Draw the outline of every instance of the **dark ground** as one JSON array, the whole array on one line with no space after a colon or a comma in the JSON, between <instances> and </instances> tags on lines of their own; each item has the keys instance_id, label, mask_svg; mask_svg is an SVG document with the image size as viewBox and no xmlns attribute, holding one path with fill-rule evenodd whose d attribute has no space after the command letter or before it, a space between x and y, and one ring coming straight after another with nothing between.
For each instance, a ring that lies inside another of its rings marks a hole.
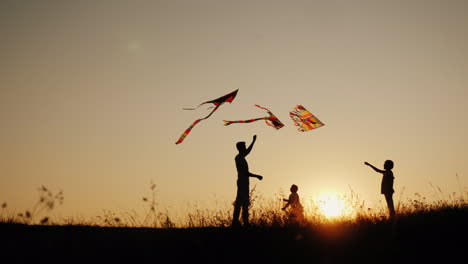
<instances>
[{"instance_id":1,"label":"dark ground","mask_svg":"<svg viewBox=\"0 0 468 264\"><path fill-rule=\"evenodd\" d=\"M0 224L0 262L5 263L285 263L447 263L468 263L468 210L453 212L442 212L400 218L396 224L387 222L373 223L362 222L352 224L326 225L303 227L264 228L260 227L238 228L204 228L176 229L112 228L77 226L31 226L15 224Z\"/></svg>"}]
</instances>

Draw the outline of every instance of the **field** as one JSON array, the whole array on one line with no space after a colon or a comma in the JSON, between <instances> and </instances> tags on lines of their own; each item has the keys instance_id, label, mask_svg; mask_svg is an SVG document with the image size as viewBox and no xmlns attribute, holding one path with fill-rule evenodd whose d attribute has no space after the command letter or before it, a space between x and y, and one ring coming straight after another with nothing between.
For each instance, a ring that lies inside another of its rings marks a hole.
<instances>
[{"instance_id":1,"label":"field","mask_svg":"<svg viewBox=\"0 0 468 264\"><path fill-rule=\"evenodd\" d=\"M102 224L89 224L72 223L59 225L47 221L41 224L22 222L20 218L3 218L0 224L2 258L15 260L7 263L85 263L93 262L110 263L141 263L145 262L162 263L344 263L452 263L466 260L466 251L468 247L468 205L464 196L458 196L452 199L425 204L423 199L408 201L398 206L398 218L394 221L387 220L385 211L374 213L359 207L353 216L327 219L318 213L307 215L306 220L299 224L289 224L284 216L269 206L259 207L252 212L252 225L248 227L229 228L229 212L197 215L190 217L191 221L186 226L177 227L165 216L150 210L148 214L157 227L138 227L123 219L104 219Z\"/></svg>"}]
</instances>

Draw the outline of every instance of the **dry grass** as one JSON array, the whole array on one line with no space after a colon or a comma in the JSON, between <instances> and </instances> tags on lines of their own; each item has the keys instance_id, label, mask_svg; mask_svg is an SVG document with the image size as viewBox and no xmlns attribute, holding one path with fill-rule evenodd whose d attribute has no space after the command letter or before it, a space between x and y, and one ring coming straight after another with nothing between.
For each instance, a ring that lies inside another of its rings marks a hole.
<instances>
[{"instance_id":1,"label":"dry grass","mask_svg":"<svg viewBox=\"0 0 468 264\"><path fill-rule=\"evenodd\" d=\"M32 225L73 225L107 227L126 227L175 228L226 227L231 225L233 208L231 204L217 205L217 209L195 208L187 213L185 217L176 218L166 209L160 208L157 199L157 185L150 183L150 194L141 198L146 210L143 214L138 214L135 210L119 213L104 209L103 214L92 219L78 219L68 218L51 220L47 214L58 204L62 204L64 197L61 191L55 194L43 186L39 189L39 199L32 208L19 213L13 213L8 210L8 205L5 201L1 206L0 213L0 223L14 223ZM284 196L281 192L274 197L266 198L256 192L254 187L251 192L250 225L265 228L285 227L292 224L296 225L317 227L332 224L363 224L384 222L388 221L388 214L386 206L382 204L376 208L367 207L365 201L352 191L347 195L342 195L340 199L344 205L344 214L333 217L327 217L320 208L320 201L303 201L304 207L304 220L299 223L290 223L286 212L280 210L283 205L282 198ZM419 193L415 193L412 198L399 199L395 202L398 219L431 214L441 214L461 212L466 212L468 208L468 192L455 192L445 195L441 189L437 188L438 194L437 199L431 199L431 202Z\"/></svg>"},{"instance_id":2,"label":"dry grass","mask_svg":"<svg viewBox=\"0 0 468 264\"><path fill-rule=\"evenodd\" d=\"M63 205L64 196L62 191L55 193L44 186L38 187L39 197L36 203L29 209L27 209L18 213L10 212L8 209L8 205L5 201L2 205L0 213L0 223L10 223L33 224L42 224L40 225L50 224L50 219L48 215L57 205Z\"/></svg>"},{"instance_id":3,"label":"dry grass","mask_svg":"<svg viewBox=\"0 0 468 264\"><path fill-rule=\"evenodd\" d=\"M8 256L17 257L14 252L25 252L21 257L30 257L28 263L34 261L45 252L55 252L46 256L60 262L78 258L80 263L103 258L106 263L141 262L169 259L177 263L201 262L208 263L371 263L454 263L465 257L468 214L468 192L451 193L446 195L439 189L438 199L427 199L416 192L411 198L397 199L397 222L388 221L388 212L383 204L375 208L368 208L363 200L355 193L341 196L346 214L331 218L324 215L320 201L303 201L306 219L299 223L290 223L286 213L281 210L283 197L281 193L273 197L264 197L253 189L251 193L251 228L229 228L232 218L233 202L221 202L209 210L204 206L195 206L182 217L174 217L174 210L170 211L157 204L157 187L152 183L149 194L142 198L146 211L140 214L135 211L119 213L106 210L100 216L90 219L53 219L41 224L41 220L52 210L43 200L37 208L46 205L41 214L27 218L9 213L7 203L3 204L0 213L0 246Z\"/></svg>"}]
</instances>

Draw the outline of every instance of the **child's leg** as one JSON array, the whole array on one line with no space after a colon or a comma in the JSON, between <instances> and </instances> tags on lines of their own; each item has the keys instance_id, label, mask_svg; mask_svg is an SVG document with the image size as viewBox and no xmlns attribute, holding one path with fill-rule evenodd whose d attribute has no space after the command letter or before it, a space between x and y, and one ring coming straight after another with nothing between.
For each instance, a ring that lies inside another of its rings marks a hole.
<instances>
[{"instance_id":1,"label":"child's leg","mask_svg":"<svg viewBox=\"0 0 468 264\"><path fill-rule=\"evenodd\" d=\"M385 194L385 198L387 202L388 207L391 219L392 218L395 216L395 211L394 207L393 198L392 199L393 194Z\"/></svg>"}]
</instances>

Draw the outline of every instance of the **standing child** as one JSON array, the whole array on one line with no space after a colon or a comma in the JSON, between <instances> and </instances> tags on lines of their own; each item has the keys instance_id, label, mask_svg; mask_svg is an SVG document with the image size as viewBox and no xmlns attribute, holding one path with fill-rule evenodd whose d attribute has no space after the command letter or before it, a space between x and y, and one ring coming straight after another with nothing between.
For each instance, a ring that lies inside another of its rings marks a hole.
<instances>
[{"instance_id":1,"label":"standing child","mask_svg":"<svg viewBox=\"0 0 468 264\"><path fill-rule=\"evenodd\" d=\"M394 188L393 190L394 176L392 170L394 166L394 164L392 160L386 160L384 164L384 170L381 170L372 165L367 162L363 163L368 166L369 166L377 172L383 174L381 185L381 194L384 194L387 204L390 215L390 219L394 219L396 213L394 207L393 198Z\"/></svg>"},{"instance_id":2,"label":"standing child","mask_svg":"<svg viewBox=\"0 0 468 264\"><path fill-rule=\"evenodd\" d=\"M294 184L290 187L291 194L289 195L289 199L283 199L283 201L287 202L282 209L282 210L286 210L289 206L290 208L289 214L290 220L291 221L297 223L297 222L301 222L303 219L303 206L301 205L299 196L297 192L298 190L298 186Z\"/></svg>"},{"instance_id":3,"label":"standing child","mask_svg":"<svg viewBox=\"0 0 468 264\"><path fill-rule=\"evenodd\" d=\"M250 201L249 192L249 177L254 177L260 180L264 179L262 176L254 174L249 171L249 167L247 162L245 158L251 151L253 147L256 140L256 135L254 135L252 142L247 149L245 142L238 142L236 146L239 152L236 156L235 160L237 171L237 194L236 199L234 203L234 210L233 215L232 226L239 226L239 216L242 208L242 218L244 226L249 226L249 207Z\"/></svg>"}]
</instances>

